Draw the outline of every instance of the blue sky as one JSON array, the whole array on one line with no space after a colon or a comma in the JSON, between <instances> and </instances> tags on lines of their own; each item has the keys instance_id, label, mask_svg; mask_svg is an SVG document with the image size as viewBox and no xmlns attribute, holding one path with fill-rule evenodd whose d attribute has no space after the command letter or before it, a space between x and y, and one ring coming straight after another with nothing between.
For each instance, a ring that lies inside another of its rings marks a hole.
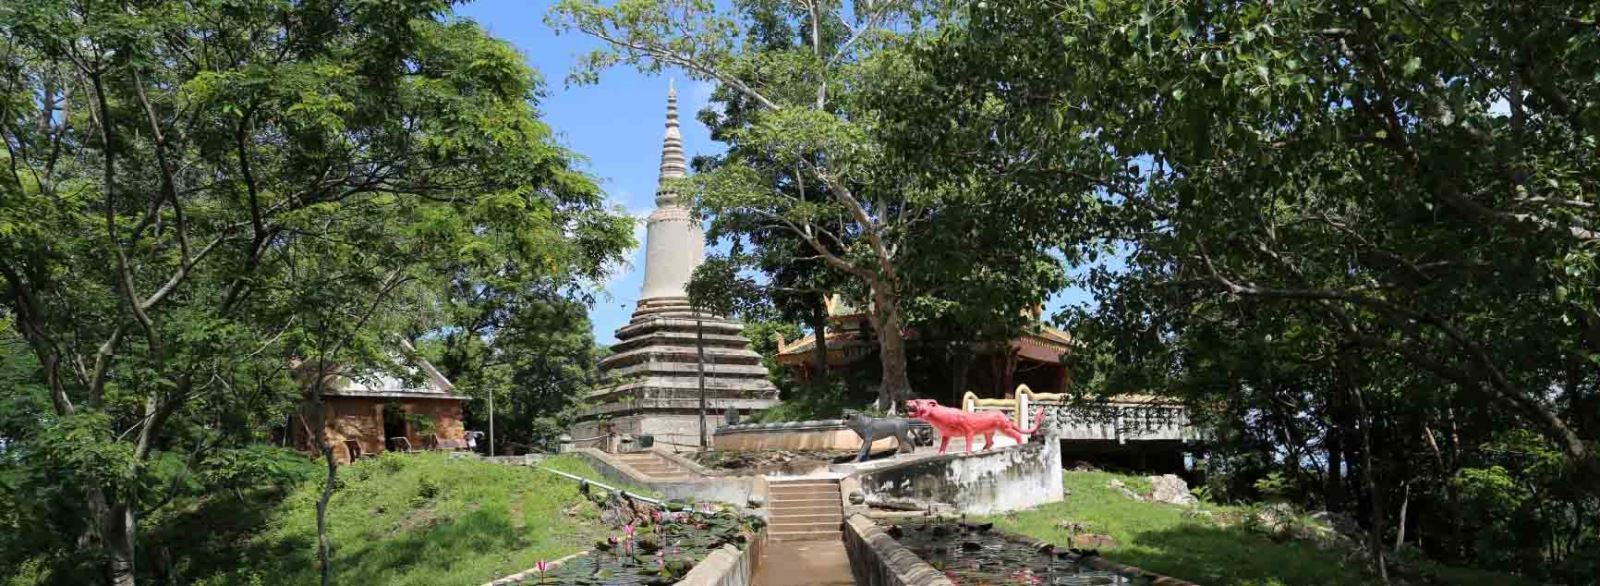
<instances>
[{"instance_id":1,"label":"blue sky","mask_svg":"<svg viewBox=\"0 0 1600 586\"><path fill-rule=\"evenodd\" d=\"M626 66L605 71L598 85L567 85L564 80L578 56L598 47L597 41L575 33L558 35L543 22L551 2L532 0L477 0L457 7L457 13L480 23L496 37L513 43L544 78L546 95L539 104L543 120L557 133L557 141L585 158L580 167L597 179L613 204L640 220L652 210L664 129L667 75L648 77ZM615 343L614 330L626 323L638 299L642 281L642 247L630 252L630 266L620 267L596 302L591 317L597 343ZM688 80L680 74L676 76L685 150L689 156L722 152L722 145L710 141L708 130L693 117L707 102L713 85ZM1074 289L1059 294L1047 304L1047 315L1066 304L1088 301L1086 292ZM635 235L642 245L644 233L642 222L636 224Z\"/></svg>"},{"instance_id":2,"label":"blue sky","mask_svg":"<svg viewBox=\"0 0 1600 586\"><path fill-rule=\"evenodd\" d=\"M595 41L577 34L556 35L543 21L550 2L526 0L479 0L457 7L457 13L477 21L494 35L515 45L544 77L546 95L539 104L544 122L557 133L557 141L587 159L579 165L597 179L613 204L641 219L652 210L664 127L668 74L651 78L624 66L605 71L598 85L567 85L564 80L578 56L597 47ZM613 332L627 321L638 298L642 282L642 248L633 250L629 267L621 267L605 286L606 292L599 296L591 316L598 343L615 343ZM721 152L721 146L711 141L706 128L695 120L693 115L705 105L713 86L691 81L679 75L677 81L684 147L689 156ZM645 234L640 223L634 233L641 243Z\"/></svg>"}]
</instances>

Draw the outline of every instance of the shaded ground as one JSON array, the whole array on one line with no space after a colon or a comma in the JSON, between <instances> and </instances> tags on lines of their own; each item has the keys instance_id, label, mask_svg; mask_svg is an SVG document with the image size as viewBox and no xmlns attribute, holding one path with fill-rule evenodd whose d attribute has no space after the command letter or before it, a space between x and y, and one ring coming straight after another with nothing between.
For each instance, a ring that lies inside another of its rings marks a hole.
<instances>
[{"instance_id":1,"label":"shaded ground","mask_svg":"<svg viewBox=\"0 0 1600 586\"><path fill-rule=\"evenodd\" d=\"M1265 585L1355 585L1376 583L1377 577L1367 573L1360 559L1346 559L1342 552L1320 549L1308 543L1270 539L1231 521L1245 516L1245 507L1202 505L1210 515L1187 513L1184 507L1133 501L1107 485L1114 478L1139 492L1149 486L1143 478L1102 472L1070 471L1063 475L1069 495L1066 500L1022 512L991 518L999 528L1039 538L1057 544L1068 544L1074 530L1062 522L1077 524L1079 534L1088 533L1110 537L1110 543L1100 545L1101 554L1109 559L1202 584ZM1423 560L1409 565L1404 576L1409 583L1466 584L1527 584L1517 577L1441 565Z\"/></svg>"}]
</instances>

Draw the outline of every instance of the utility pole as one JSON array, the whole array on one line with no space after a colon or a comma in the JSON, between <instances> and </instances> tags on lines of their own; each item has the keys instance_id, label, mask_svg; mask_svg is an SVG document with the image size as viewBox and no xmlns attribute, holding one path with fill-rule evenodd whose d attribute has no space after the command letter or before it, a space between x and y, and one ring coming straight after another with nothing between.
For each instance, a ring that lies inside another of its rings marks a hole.
<instances>
[{"instance_id":1,"label":"utility pole","mask_svg":"<svg viewBox=\"0 0 1600 586\"><path fill-rule=\"evenodd\" d=\"M698 385L699 397L700 446L702 451L708 449L707 422L707 401L705 381L705 359L703 335L703 317L697 313L696 324Z\"/></svg>"}]
</instances>

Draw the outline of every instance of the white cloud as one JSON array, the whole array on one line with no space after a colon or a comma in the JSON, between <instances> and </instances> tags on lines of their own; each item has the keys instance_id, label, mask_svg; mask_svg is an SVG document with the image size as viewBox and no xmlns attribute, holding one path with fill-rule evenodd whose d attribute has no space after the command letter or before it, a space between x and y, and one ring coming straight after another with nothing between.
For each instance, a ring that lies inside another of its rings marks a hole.
<instances>
[{"instance_id":1,"label":"white cloud","mask_svg":"<svg viewBox=\"0 0 1600 586\"><path fill-rule=\"evenodd\" d=\"M609 274L601 286L607 297L611 299L629 299L637 292L618 291L619 287L634 271L643 267L644 245L647 233L646 228L646 221L652 210L633 208L629 207L623 212L633 219L634 224L633 231L635 246L624 255L627 260L621 263L609 267Z\"/></svg>"}]
</instances>

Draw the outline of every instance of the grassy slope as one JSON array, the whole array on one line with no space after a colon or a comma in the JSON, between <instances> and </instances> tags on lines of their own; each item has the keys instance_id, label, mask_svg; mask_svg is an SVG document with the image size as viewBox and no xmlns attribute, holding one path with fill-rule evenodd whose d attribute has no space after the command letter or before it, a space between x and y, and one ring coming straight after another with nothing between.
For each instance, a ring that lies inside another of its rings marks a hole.
<instances>
[{"instance_id":1,"label":"grassy slope","mask_svg":"<svg viewBox=\"0 0 1600 586\"><path fill-rule=\"evenodd\" d=\"M1119 546L1101 551L1106 558L1202 584L1265 585L1350 585L1375 583L1377 578L1364 574L1358 563L1344 561L1337 553L1320 550L1308 544L1274 541L1236 526L1222 527L1212 521L1184 518L1182 507L1135 502L1106 486L1112 478L1121 479L1136 491L1149 490L1145 479L1102 472L1068 472L1063 476L1070 495L1065 501L994 519L999 527L1059 544L1067 544L1069 532L1056 526L1062 519L1090 525L1087 532L1111 536ZM1506 584L1512 578L1426 564L1416 569L1450 583ZM1209 505L1205 508L1222 517L1239 514L1242 508Z\"/></svg>"},{"instance_id":2,"label":"grassy slope","mask_svg":"<svg viewBox=\"0 0 1600 586\"><path fill-rule=\"evenodd\" d=\"M328 519L334 551L335 583L414 585L479 584L503 575L527 569L540 560L552 560L584 549L601 531L592 506L582 505L575 482L531 468L506 466L434 454L419 454L367 460L340 470L341 487L330 502ZM265 530L247 543L223 574L211 577L212 584L308 584L317 582L316 563L315 505L321 478L298 487L268 518ZM587 465L575 458L563 457L546 461L554 467L591 478L599 478Z\"/></svg>"}]
</instances>

